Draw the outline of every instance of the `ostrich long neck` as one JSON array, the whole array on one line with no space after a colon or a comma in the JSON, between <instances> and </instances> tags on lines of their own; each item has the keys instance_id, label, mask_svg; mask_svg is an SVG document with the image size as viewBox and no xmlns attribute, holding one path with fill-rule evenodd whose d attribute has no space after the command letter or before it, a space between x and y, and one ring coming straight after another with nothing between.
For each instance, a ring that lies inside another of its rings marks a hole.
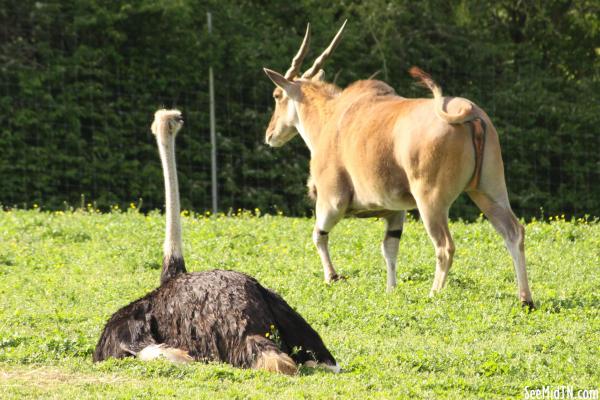
<instances>
[{"instance_id":1,"label":"ostrich long neck","mask_svg":"<svg viewBox=\"0 0 600 400\"><path fill-rule=\"evenodd\" d=\"M163 267L161 275L161 284L180 273L185 273L186 271L182 250L182 233L180 217L180 204L178 183L175 156L175 135L168 135L164 144L158 139L159 150L163 171L165 186L166 216L166 225L165 240L163 250Z\"/></svg>"}]
</instances>

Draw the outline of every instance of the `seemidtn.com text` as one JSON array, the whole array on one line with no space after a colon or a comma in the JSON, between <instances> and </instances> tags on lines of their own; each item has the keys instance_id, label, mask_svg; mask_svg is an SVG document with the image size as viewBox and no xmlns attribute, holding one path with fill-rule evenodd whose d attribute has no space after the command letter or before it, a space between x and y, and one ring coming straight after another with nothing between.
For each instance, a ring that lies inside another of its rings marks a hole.
<instances>
[{"instance_id":1,"label":"seemidtn.com text","mask_svg":"<svg viewBox=\"0 0 600 400\"><path fill-rule=\"evenodd\" d=\"M549 386L544 386L535 388L527 387L524 388L524 398L529 400L530 399L596 399L596 400L600 399L599 394L599 389L577 389L572 386L566 385L552 387L548 385Z\"/></svg>"}]
</instances>

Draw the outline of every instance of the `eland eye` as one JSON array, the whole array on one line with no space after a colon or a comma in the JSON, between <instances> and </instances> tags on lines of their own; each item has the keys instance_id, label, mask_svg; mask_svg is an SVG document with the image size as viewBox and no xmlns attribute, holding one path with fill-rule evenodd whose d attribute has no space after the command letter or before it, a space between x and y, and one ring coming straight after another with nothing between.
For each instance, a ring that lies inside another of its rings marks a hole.
<instances>
[{"instance_id":1,"label":"eland eye","mask_svg":"<svg viewBox=\"0 0 600 400\"><path fill-rule=\"evenodd\" d=\"M275 100L280 100L282 98L282 94L280 93L275 93L273 96Z\"/></svg>"}]
</instances>

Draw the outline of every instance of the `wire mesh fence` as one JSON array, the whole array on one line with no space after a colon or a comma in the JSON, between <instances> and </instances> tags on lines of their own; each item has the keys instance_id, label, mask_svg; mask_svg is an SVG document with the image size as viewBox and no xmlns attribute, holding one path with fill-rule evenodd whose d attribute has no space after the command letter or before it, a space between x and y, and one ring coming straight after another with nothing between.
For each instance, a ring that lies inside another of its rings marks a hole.
<instances>
[{"instance_id":1,"label":"wire mesh fence","mask_svg":"<svg viewBox=\"0 0 600 400\"><path fill-rule=\"evenodd\" d=\"M309 153L299 137L280 150L264 145L264 132L272 111L271 84L261 71L264 65L284 71L303 34L303 22L287 27L278 16L265 17L251 2L238 8L216 8L214 35L206 34L205 12L189 13L198 2L183 2L187 7L157 5L127 9L127 4L107 6L89 2L91 10L79 9L76 3L9 2L0 17L0 144L2 151L0 158L0 203L7 207L31 207L34 203L51 210L90 202L102 210L143 200L143 210L163 207L162 177L154 140L149 128L154 111L160 107L177 107L183 111L186 124L178 141L177 155L183 208L202 211L211 209L208 66L215 69L219 210L260 209L264 212L282 211L292 215L309 215L312 207L305 194ZM419 49L401 29L385 31L350 29L329 63L328 76L342 86L384 67L386 80L406 98L429 95L411 84L406 69L416 63L439 79L446 93L468 97L486 110L499 130L510 196L516 213L527 217L560 213L571 215L600 214L600 144L597 73L586 80L565 79L543 70L548 58L518 46L510 52L482 39L479 43L456 36L455 42L441 43L423 33ZM326 44L338 26L323 16L315 21L314 42ZM471 218L479 213L466 198L459 197L451 216ZM451 46L466 48L471 57L456 56ZM388 36L373 41L382 31ZM300 22L310 18L299 14Z\"/></svg>"}]
</instances>

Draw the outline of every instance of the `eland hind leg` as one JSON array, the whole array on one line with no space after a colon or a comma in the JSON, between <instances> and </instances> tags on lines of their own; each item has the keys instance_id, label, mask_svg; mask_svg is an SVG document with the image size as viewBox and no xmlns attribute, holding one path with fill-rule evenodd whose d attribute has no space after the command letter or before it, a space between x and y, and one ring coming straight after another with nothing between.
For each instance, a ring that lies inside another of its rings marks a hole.
<instances>
[{"instance_id":1,"label":"eland hind leg","mask_svg":"<svg viewBox=\"0 0 600 400\"><path fill-rule=\"evenodd\" d=\"M518 286L520 302L525 306L533 310L534 306L529 286L524 250L525 229L519 222L512 211L509 204L507 195L501 196L497 196L495 200L487 194L480 191L467 192L470 197L487 217L496 230L502 237L513 261Z\"/></svg>"},{"instance_id":2,"label":"eland hind leg","mask_svg":"<svg viewBox=\"0 0 600 400\"><path fill-rule=\"evenodd\" d=\"M454 245L448 224L448 207L438 207L441 202L433 201L424 203L418 201L418 208L422 220L433 244L435 249L436 259L436 264L434 280L430 293L430 297L439 291L444 287L448 273L451 267L455 250Z\"/></svg>"},{"instance_id":3,"label":"eland hind leg","mask_svg":"<svg viewBox=\"0 0 600 400\"><path fill-rule=\"evenodd\" d=\"M387 292L391 292L396 286L396 276L397 274L396 269L399 244L403 229L406 213L406 211L400 211L385 217L386 225L386 232L383 240L381 246L382 253L386 263L387 271L387 283L386 288Z\"/></svg>"},{"instance_id":4,"label":"eland hind leg","mask_svg":"<svg viewBox=\"0 0 600 400\"><path fill-rule=\"evenodd\" d=\"M503 164L498 136L492 124L488 121L488 129L480 181L477 189L466 191L469 196L486 216L497 231L502 237L513 261L519 292L519 297L523 305L530 308L534 307L528 281L524 249L525 230L513 213L510 204L505 181Z\"/></svg>"}]
</instances>

